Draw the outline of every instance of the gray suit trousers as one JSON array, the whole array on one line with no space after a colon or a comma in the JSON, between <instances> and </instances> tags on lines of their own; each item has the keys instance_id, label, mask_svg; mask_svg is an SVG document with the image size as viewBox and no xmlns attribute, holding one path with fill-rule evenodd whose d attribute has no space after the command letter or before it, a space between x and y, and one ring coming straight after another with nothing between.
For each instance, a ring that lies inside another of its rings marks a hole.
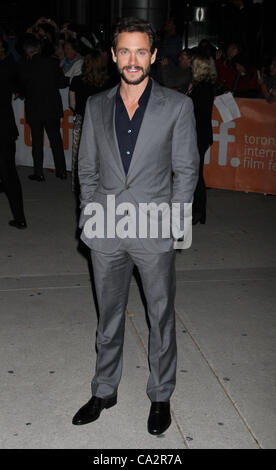
<instances>
[{"instance_id":1,"label":"gray suit trousers","mask_svg":"<svg viewBox=\"0 0 276 470\"><path fill-rule=\"evenodd\" d=\"M151 401L168 401L174 390L176 379L176 344L174 303L176 283L175 278L175 251L170 251L156 254L152 254L139 249L128 239L122 240L121 249L113 253L104 253L92 250L91 254L97 298L99 307L99 321L97 331L97 358L95 375L92 381L92 394L104 399L116 395L122 372L125 317L130 282L134 265L138 268L141 279L146 300L150 324L148 352L150 371L147 387L147 393Z\"/></svg>"}]
</instances>

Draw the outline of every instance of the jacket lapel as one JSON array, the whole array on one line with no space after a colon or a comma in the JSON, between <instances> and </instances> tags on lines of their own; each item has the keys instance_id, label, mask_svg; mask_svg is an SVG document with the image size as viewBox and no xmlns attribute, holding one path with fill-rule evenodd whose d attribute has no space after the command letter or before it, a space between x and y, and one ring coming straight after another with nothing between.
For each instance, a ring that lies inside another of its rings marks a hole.
<instances>
[{"instance_id":1,"label":"jacket lapel","mask_svg":"<svg viewBox=\"0 0 276 470\"><path fill-rule=\"evenodd\" d=\"M148 142L152 137L156 135L157 130L160 131L159 119L163 119L162 112L166 99L161 86L153 80L153 84L150 96L136 143L134 152L131 161L127 177L129 178L133 173L133 171L136 165L140 160L140 157L146 147Z\"/></svg>"},{"instance_id":2,"label":"jacket lapel","mask_svg":"<svg viewBox=\"0 0 276 470\"><path fill-rule=\"evenodd\" d=\"M111 89L108 94L104 98L102 104L102 113L104 126L105 136L112 155L114 157L113 161L115 164L113 165L114 169L120 177L125 181L126 177L121 158L117 140L115 125L115 116L116 94L118 86Z\"/></svg>"},{"instance_id":3,"label":"jacket lapel","mask_svg":"<svg viewBox=\"0 0 276 470\"><path fill-rule=\"evenodd\" d=\"M127 176L125 174L118 145L115 126L115 116L116 94L118 86L112 88L104 98L102 105L102 111L105 134L111 153L114 157L113 161L114 163L113 168L123 181L130 177L137 162L139 162L141 154L146 146L149 139L156 134L156 130L160 128L159 119L162 120L162 112L166 99L161 86L153 80L153 84L150 96L139 133Z\"/></svg>"}]
</instances>

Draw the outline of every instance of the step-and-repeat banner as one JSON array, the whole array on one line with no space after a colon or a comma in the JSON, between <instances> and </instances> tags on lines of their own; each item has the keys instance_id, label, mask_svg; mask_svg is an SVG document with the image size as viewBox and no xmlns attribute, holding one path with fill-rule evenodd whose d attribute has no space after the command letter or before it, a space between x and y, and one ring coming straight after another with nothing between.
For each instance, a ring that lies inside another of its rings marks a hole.
<instances>
[{"instance_id":1,"label":"step-and-repeat banner","mask_svg":"<svg viewBox=\"0 0 276 470\"><path fill-rule=\"evenodd\" d=\"M272 194L276 194L276 103L268 104L265 100L249 99L235 99L240 111L241 117L227 123L223 123L218 110L214 105L213 112L213 134L214 142L211 148L205 155L205 166L204 170L206 185L209 187Z\"/></svg>"},{"instance_id":2,"label":"step-and-repeat banner","mask_svg":"<svg viewBox=\"0 0 276 470\"><path fill-rule=\"evenodd\" d=\"M205 155L205 182L208 187L224 189L272 194L276 194L276 103L270 105L264 100L242 99L235 99L240 111L241 117L228 122L223 122L215 105L213 109L213 127L214 143ZM32 166L33 162L31 153L32 147L30 129L25 120L24 113L24 103L18 99L14 103L14 108L19 134L17 145L16 161L18 165ZM64 116L61 122L61 131L66 159L67 169L71 171L71 155L73 119L72 113L68 108L68 90L61 90L64 109ZM45 134L44 145L44 168L54 168L53 159L49 142Z\"/></svg>"}]
</instances>

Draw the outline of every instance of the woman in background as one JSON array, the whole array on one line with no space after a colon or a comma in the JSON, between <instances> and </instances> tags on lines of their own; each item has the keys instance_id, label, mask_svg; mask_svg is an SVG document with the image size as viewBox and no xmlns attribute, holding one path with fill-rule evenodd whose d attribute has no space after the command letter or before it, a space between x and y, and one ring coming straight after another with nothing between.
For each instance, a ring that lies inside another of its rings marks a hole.
<instances>
[{"instance_id":1,"label":"woman in background","mask_svg":"<svg viewBox=\"0 0 276 470\"><path fill-rule=\"evenodd\" d=\"M272 103L276 102L276 55L271 58L268 69L267 71L264 71L263 75L260 81L260 84L262 92L262 96L266 99L268 103Z\"/></svg>"},{"instance_id":2,"label":"woman in background","mask_svg":"<svg viewBox=\"0 0 276 470\"><path fill-rule=\"evenodd\" d=\"M215 94L220 94L226 91L231 91L234 85L237 72L232 62L233 59L240 51L238 44L234 42L232 42L227 45L225 54L222 50L218 50L216 54L217 83L217 93Z\"/></svg>"},{"instance_id":3,"label":"woman in background","mask_svg":"<svg viewBox=\"0 0 276 470\"><path fill-rule=\"evenodd\" d=\"M206 218L206 190L203 173L204 167L204 157L206 152L213 142L212 119L212 111L214 99L214 86L217 76L216 68L214 59L203 50L199 49L194 57L192 61L192 88L189 94L193 102L196 123L197 137L197 141L200 158L199 175L197 186L194 194L193 209L193 225L198 223L205 224Z\"/></svg>"},{"instance_id":4,"label":"woman in background","mask_svg":"<svg viewBox=\"0 0 276 470\"><path fill-rule=\"evenodd\" d=\"M82 70L83 58L79 52L79 42L73 38L64 41L64 58L61 60L60 65L63 71L64 75L70 79L70 84L74 76L80 75Z\"/></svg>"},{"instance_id":5,"label":"woman in background","mask_svg":"<svg viewBox=\"0 0 276 470\"><path fill-rule=\"evenodd\" d=\"M232 63L236 69L237 73L233 87L232 92L234 97L247 98L259 98L261 93L261 89L259 81L257 68L251 65L247 57L240 53L233 58Z\"/></svg>"},{"instance_id":6,"label":"woman in background","mask_svg":"<svg viewBox=\"0 0 276 470\"><path fill-rule=\"evenodd\" d=\"M74 113L73 142L72 151L72 191L78 190L78 155L83 119L85 111L86 102L89 96L93 95L100 92L109 87L109 77L107 73L107 69L104 61L99 51L95 50L91 50L91 52L85 56L82 68L82 74L78 76L74 77L70 85L69 96L69 103L70 107Z\"/></svg>"}]
</instances>

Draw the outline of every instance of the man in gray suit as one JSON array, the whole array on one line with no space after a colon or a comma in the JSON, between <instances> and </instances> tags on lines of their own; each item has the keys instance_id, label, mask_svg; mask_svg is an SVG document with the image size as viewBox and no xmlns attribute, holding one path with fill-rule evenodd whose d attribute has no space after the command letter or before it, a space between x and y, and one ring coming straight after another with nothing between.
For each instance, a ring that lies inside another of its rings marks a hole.
<instances>
[{"instance_id":1,"label":"man in gray suit","mask_svg":"<svg viewBox=\"0 0 276 470\"><path fill-rule=\"evenodd\" d=\"M164 204L170 208L173 203L191 203L197 180L199 158L198 154L192 101L182 94L162 87L149 77L150 66L154 63L157 51L154 46L154 32L150 23L134 18L124 18L115 27L112 55L121 77L121 83L114 88L89 98L86 109L79 154L79 175L81 191L81 214L80 225L83 229L81 238L90 247L99 309L99 321L97 331L97 359L95 375L92 381L92 398L74 415L73 424L82 425L96 420L104 408L109 408L117 404L117 391L121 377L125 316L130 281L134 264L138 268L147 302L150 323L149 344L149 356L150 372L147 389L151 404L147 431L156 435L163 433L171 424L170 399L175 387L176 377L176 345L174 304L175 292L174 240L171 235L153 237L145 235L145 226L141 227L143 217L137 216L139 209L149 203ZM107 218L100 228L105 233L92 236L95 224L95 209L101 207ZM128 230L118 230L121 215ZM110 213L115 214L116 230L110 224Z\"/></svg>"}]
</instances>

